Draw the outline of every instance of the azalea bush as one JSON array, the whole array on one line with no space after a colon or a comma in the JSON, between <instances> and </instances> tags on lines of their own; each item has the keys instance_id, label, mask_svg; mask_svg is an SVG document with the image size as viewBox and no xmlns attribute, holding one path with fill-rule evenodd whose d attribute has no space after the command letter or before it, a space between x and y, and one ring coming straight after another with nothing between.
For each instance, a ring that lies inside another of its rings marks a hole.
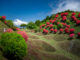
<instances>
[{"instance_id":1,"label":"azalea bush","mask_svg":"<svg viewBox=\"0 0 80 60\"><path fill-rule=\"evenodd\" d=\"M63 28L63 24L59 23L61 24L58 24L58 29Z\"/></svg>"},{"instance_id":2,"label":"azalea bush","mask_svg":"<svg viewBox=\"0 0 80 60\"><path fill-rule=\"evenodd\" d=\"M5 31L6 32L10 33L13 32L13 29L10 28Z\"/></svg>"},{"instance_id":3,"label":"azalea bush","mask_svg":"<svg viewBox=\"0 0 80 60\"><path fill-rule=\"evenodd\" d=\"M16 33L10 33L6 32L8 33L3 33L1 36L0 43L0 47L5 57L6 56L8 59L13 60L22 60L25 55L26 55L27 51L27 45L23 37L20 35Z\"/></svg>"},{"instance_id":4,"label":"azalea bush","mask_svg":"<svg viewBox=\"0 0 80 60\"><path fill-rule=\"evenodd\" d=\"M72 39L73 38L75 34L73 33L69 35L69 38Z\"/></svg>"},{"instance_id":5,"label":"azalea bush","mask_svg":"<svg viewBox=\"0 0 80 60\"><path fill-rule=\"evenodd\" d=\"M46 34L48 34L48 30L44 29L43 28L43 33Z\"/></svg>"},{"instance_id":6,"label":"azalea bush","mask_svg":"<svg viewBox=\"0 0 80 60\"><path fill-rule=\"evenodd\" d=\"M28 39L28 34L27 36L26 32L22 31L17 31L17 33L21 35L25 40L26 42Z\"/></svg>"}]
</instances>

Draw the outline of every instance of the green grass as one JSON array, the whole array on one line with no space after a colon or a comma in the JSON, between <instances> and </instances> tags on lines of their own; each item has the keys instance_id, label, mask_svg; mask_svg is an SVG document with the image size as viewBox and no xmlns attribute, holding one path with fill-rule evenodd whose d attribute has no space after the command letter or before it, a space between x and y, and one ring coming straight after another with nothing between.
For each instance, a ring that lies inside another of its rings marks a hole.
<instances>
[{"instance_id":1,"label":"green grass","mask_svg":"<svg viewBox=\"0 0 80 60\"><path fill-rule=\"evenodd\" d=\"M61 48L59 45L60 42L64 42L64 45L67 41L70 41L66 39L69 37L66 35L65 37L63 33L60 37L59 34L37 35L37 33L27 32L27 34L38 37L39 39L36 40L40 40L45 42L54 47L56 50L55 52L46 52L46 51L41 51L42 53L45 53L45 54L56 55L56 54L61 56L61 55L71 59L71 60L79 60L80 58L74 54L72 54L71 52L67 51L66 50ZM46 39L46 38L44 38L44 36L53 36L53 39ZM35 39L33 39L31 37L29 38L30 40L35 40ZM42 59L45 59L46 57L43 56L43 58ZM61 36L63 36L62 38L63 40L61 40ZM51 58L47 58L47 60L51 59ZM55 37L58 39L56 40ZM57 41L59 39L60 41ZM50 48L46 46L47 48ZM60 39L59 38L60 38ZM41 55L42 56L42 55Z\"/></svg>"}]
</instances>

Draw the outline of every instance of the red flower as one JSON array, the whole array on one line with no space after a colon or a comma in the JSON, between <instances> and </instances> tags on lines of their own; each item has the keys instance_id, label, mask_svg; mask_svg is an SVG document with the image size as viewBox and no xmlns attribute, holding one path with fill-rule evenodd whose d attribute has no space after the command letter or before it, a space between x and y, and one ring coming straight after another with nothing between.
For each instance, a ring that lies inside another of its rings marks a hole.
<instances>
[{"instance_id":1,"label":"red flower","mask_svg":"<svg viewBox=\"0 0 80 60\"><path fill-rule=\"evenodd\" d=\"M64 23L60 23L64 25L62 26L66 26L68 24Z\"/></svg>"},{"instance_id":2,"label":"red flower","mask_svg":"<svg viewBox=\"0 0 80 60\"><path fill-rule=\"evenodd\" d=\"M72 15L73 16L77 13L73 12Z\"/></svg>"},{"instance_id":3,"label":"red flower","mask_svg":"<svg viewBox=\"0 0 80 60\"><path fill-rule=\"evenodd\" d=\"M42 26L40 26L40 29L42 29Z\"/></svg>"},{"instance_id":4,"label":"red flower","mask_svg":"<svg viewBox=\"0 0 80 60\"><path fill-rule=\"evenodd\" d=\"M63 16L62 19L64 21L68 18L65 16Z\"/></svg>"},{"instance_id":5,"label":"red flower","mask_svg":"<svg viewBox=\"0 0 80 60\"><path fill-rule=\"evenodd\" d=\"M78 17L80 17L80 13L79 12Z\"/></svg>"},{"instance_id":6,"label":"red flower","mask_svg":"<svg viewBox=\"0 0 80 60\"><path fill-rule=\"evenodd\" d=\"M48 25L46 26L44 27L47 28L50 26Z\"/></svg>"},{"instance_id":7,"label":"red flower","mask_svg":"<svg viewBox=\"0 0 80 60\"><path fill-rule=\"evenodd\" d=\"M75 21L78 19L74 16L71 16L71 19Z\"/></svg>"},{"instance_id":8,"label":"red flower","mask_svg":"<svg viewBox=\"0 0 80 60\"><path fill-rule=\"evenodd\" d=\"M57 29L54 29L54 33L58 32L57 31Z\"/></svg>"},{"instance_id":9,"label":"red flower","mask_svg":"<svg viewBox=\"0 0 80 60\"><path fill-rule=\"evenodd\" d=\"M65 33L69 33L69 28L65 28Z\"/></svg>"},{"instance_id":10,"label":"red flower","mask_svg":"<svg viewBox=\"0 0 80 60\"><path fill-rule=\"evenodd\" d=\"M46 33L47 35L48 31L49 30L44 29L43 28L43 33Z\"/></svg>"},{"instance_id":11,"label":"red flower","mask_svg":"<svg viewBox=\"0 0 80 60\"><path fill-rule=\"evenodd\" d=\"M6 16L2 16L2 20L5 20L6 18Z\"/></svg>"},{"instance_id":12,"label":"red flower","mask_svg":"<svg viewBox=\"0 0 80 60\"><path fill-rule=\"evenodd\" d=\"M21 28L16 28L17 31L21 30L19 29Z\"/></svg>"},{"instance_id":13,"label":"red flower","mask_svg":"<svg viewBox=\"0 0 80 60\"><path fill-rule=\"evenodd\" d=\"M7 21L4 21L5 24L7 24Z\"/></svg>"},{"instance_id":14,"label":"red flower","mask_svg":"<svg viewBox=\"0 0 80 60\"><path fill-rule=\"evenodd\" d=\"M60 30L61 34L63 31L62 27Z\"/></svg>"},{"instance_id":15,"label":"red flower","mask_svg":"<svg viewBox=\"0 0 80 60\"><path fill-rule=\"evenodd\" d=\"M46 25L44 24L41 26L44 27Z\"/></svg>"},{"instance_id":16,"label":"red flower","mask_svg":"<svg viewBox=\"0 0 80 60\"><path fill-rule=\"evenodd\" d=\"M50 30L51 32L55 30L53 29L52 27Z\"/></svg>"},{"instance_id":17,"label":"red flower","mask_svg":"<svg viewBox=\"0 0 80 60\"><path fill-rule=\"evenodd\" d=\"M70 31L70 33L74 33L75 29L73 28L71 28Z\"/></svg>"},{"instance_id":18,"label":"red flower","mask_svg":"<svg viewBox=\"0 0 80 60\"><path fill-rule=\"evenodd\" d=\"M49 25L51 23L48 22L45 24Z\"/></svg>"},{"instance_id":19,"label":"red flower","mask_svg":"<svg viewBox=\"0 0 80 60\"><path fill-rule=\"evenodd\" d=\"M26 42L28 40L28 36L27 36L26 32L22 31L17 31L17 33L21 35L25 40Z\"/></svg>"},{"instance_id":20,"label":"red flower","mask_svg":"<svg viewBox=\"0 0 80 60\"><path fill-rule=\"evenodd\" d=\"M5 31L6 32L10 33L14 31L10 28Z\"/></svg>"},{"instance_id":21,"label":"red flower","mask_svg":"<svg viewBox=\"0 0 80 60\"><path fill-rule=\"evenodd\" d=\"M61 16L67 16L68 14L68 12L64 12L66 13L61 13Z\"/></svg>"},{"instance_id":22,"label":"red flower","mask_svg":"<svg viewBox=\"0 0 80 60\"><path fill-rule=\"evenodd\" d=\"M50 24L49 27L52 28L53 26L53 24Z\"/></svg>"},{"instance_id":23,"label":"red flower","mask_svg":"<svg viewBox=\"0 0 80 60\"><path fill-rule=\"evenodd\" d=\"M52 20L50 20L50 23L52 23Z\"/></svg>"},{"instance_id":24,"label":"red flower","mask_svg":"<svg viewBox=\"0 0 80 60\"><path fill-rule=\"evenodd\" d=\"M73 38L75 34L73 33L68 36L71 38Z\"/></svg>"},{"instance_id":25,"label":"red flower","mask_svg":"<svg viewBox=\"0 0 80 60\"><path fill-rule=\"evenodd\" d=\"M57 20L52 20L52 24L53 23Z\"/></svg>"},{"instance_id":26,"label":"red flower","mask_svg":"<svg viewBox=\"0 0 80 60\"><path fill-rule=\"evenodd\" d=\"M70 28L70 25L66 25L67 28Z\"/></svg>"},{"instance_id":27,"label":"red flower","mask_svg":"<svg viewBox=\"0 0 80 60\"><path fill-rule=\"evenodd\" d=\"M59 22L57 22L57 25L61 23Z\"/></svg>"},{"instance_id":28,"label":"red flower","mask_svg":"<svg viewBox=\"0 0 80 60\"><path fill-rule=\"evenodd\" d=\"M55 17L57 18L59 15L57 13Z\"/></svg>"},{"instance_id":29,"label":"red flower","mask_svg":"<svg viewBox=\"0 0 80 60\"><path fill-rule=\"evenodd\" d=\"M76 23L78 26L80 24L80 20L77 20Z\"/></svg>"},{"instance_id":30,"label":"red flower","mask_svg":"<svg viewBox=\"0 0 80 60\"><path fill-rule=\"evenodd\" d=\"M80 32L77 33L77 34L80 39Z\"/></svg>"}]
</instances>

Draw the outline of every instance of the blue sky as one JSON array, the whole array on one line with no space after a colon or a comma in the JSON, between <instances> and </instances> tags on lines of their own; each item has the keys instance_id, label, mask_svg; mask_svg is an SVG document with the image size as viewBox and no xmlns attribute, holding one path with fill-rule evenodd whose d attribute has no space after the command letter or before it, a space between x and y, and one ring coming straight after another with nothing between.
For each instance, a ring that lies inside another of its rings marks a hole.
<instances>
[{"instance_id":1,"label":"blue sky","mask_svg":"<svg viewBox=\"0 0 80 60\"><path fill-rule=\"evenodd\" d=\"M14 24L20 25L22 23L26 23L32 21L34 22L35 21L39 19L40 20L44 19L46 16L56 13L62 11L69 9L72 10L80 11L79 5L80 7L80 1L78 0L0 0L0 16L6 16L8 20L13 20L14 22Z\"/></svg>"}]
</instances>

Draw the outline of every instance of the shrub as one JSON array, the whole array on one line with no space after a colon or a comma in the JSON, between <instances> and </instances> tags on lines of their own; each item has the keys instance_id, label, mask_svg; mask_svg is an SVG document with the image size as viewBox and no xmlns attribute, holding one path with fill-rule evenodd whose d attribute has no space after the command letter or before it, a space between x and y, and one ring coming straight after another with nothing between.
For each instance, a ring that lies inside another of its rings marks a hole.
<instances>
[{"instance_id":1,"label":"shrub","mask_svg":"<svg viewBox=\"0 0 80 60\"><path fill-rule=\"evenodd\" d=\"M49 30L52 32L55 30L52 28Z\"/></svg>"},{"instance_id":2,"label":"shrub","mask_svg":"<svg viewBox=\"0 0 80 60\"><path fill-rule=\"evenodd\" d=\"M45 23L48 25L51 23L47 22Z\"/></svg>"},{"instance_id":3,"label":"shrub","mask_svg":"<svg viewBox=\"0 0 80 60\"><path fill-rule=\"evenodd\" d=\"M80 17L80 13L79 12L78 17Z\"/></svg>"},{"instance_id":4,"label":"shrub","mask_svg":"<svg viewBox=\"0 0 80 60\"><path fill-rule=\"evenodd\" d=\"M64 21L66 21L67 17L65 16L63 16L62 19Z\"/></svg>"},{"instance_id":5,"label":"shrub","mask_svg":"<svg viewBox=\"0 0 80 60\"><path fill-rule=\"evenodd\" d=\"M22 31L17 31L17 33L21 35L25 40L26 42L28 39L28 34L27 36L26 32Z\"/></svg>"},{"instance_id":6,"label":"shrub","mask_svg":"<svg viewBox=\"0 0 80 60\"><path fill-rule=\"evenodd\" d=\"M50 20L50 23L52 23L52 20Z\"/></svg>"},{"instance_id":7,"label":"shrub","mask_svg":"<svg viewBox=\"0 0 80 60\"><path fill-rule=\"evenodd\" d=\"M73 12L72 15L73 16L77 13Z\"/></svg>"},{"instance_id":8,"label":"shrub","mask_svg":"<svg viewBox=\"0 0 80 60\"><path fill-rule=\"evenodd\" d=\"M19 29L21 28L16 28L17 31L21 30Z\"/></svg>"},{"instance_id":9,"label":"shrub","mask_svg":"<svg viewBox=\"0 0 80 60\"><path fill-rule=\"evenodd\" d=\"M71 38L73 38L75 34L73 33L69 35L69 38L73 39Z\"/></svg>"},{"instance_id":10,"label":"shrub","mask_svg":"<svg viewBox=\"0 0 80 60\"><path fill-rule=\"evenodd\" d=\"M6 32L8 33L3 33L1 36L0 44L2 51L5 57L6 56L8 59L13 60L21 60L26 54L26 50L27 46L25 41L23 37L20 35L16 33L10 33Z\"/></svg>"},{"instance_id":11,"label":"shrub","mask_svg":"<svg viewBox=\"0 0 80 60\"><path fill-rule=\"evenodd\" d=\"M57 29L54 29L54 33L57 33Z\"/></svg>"},{"instance_id":12,"label":"shrub","mask_svg":"<svg viewBox=\"0 0 80 60\"><path fill-rule=\"evenodd\" d=\"M69 33L69 28L65 28L65 33Z\"/></svg>"},{"instance_id":13,"label":"shrub","mask_svg":"<svg viewBox=\"0 0 80 60\"><path fill-rule=\"evenodd\" d=\"M57 13L55 17L57 18L59 15Z\"/></svg>"},{"instance_id":14,"label":"shrub","mask_svg":"<svg viewBox=\"0 0 80 60\"><path fill-rule=\"evenodd\" d=\"M48 33L48 30L44 29L43 28L43 33L46 34Z\"/></svg>"},{"instance_id":15,"label":"shrub","mask_svg":"<svg viewBox=\"0 0 80 60\"><path fill-rule=\"evenodd\" d=\"M77 33L78 37L79 39L80 37L80 32Z\"/></svg>"},{"instance_id":16,"label":"shrub","mask_svg":"<svg viewBox=\"0 0 80 60\"><path fill-rule=\"evenodd\" d=\"M63 24L59 23L61 24L58 24L58 29L63 28Z\"/></svg>"},{"instance_id":17,"label":"shrub","mask_svg":"<svg viewBox=\"0 0 80 60\"><path fill-rule=\"evenodd\" d=\"M6 18L6 16L2 16L2 18L0 19L5 20Z\"/></svg>"},{"instance_id":18,"label":"shrub","mask_svg":"<svg viewBox=\"0 0 80 60\"><path fill-rule=\"evenodd\" d=\"M14 31L10 28L5 31L6 32L10 33Z\"/></svg>"},{"instance_id":19,"label":"shrub","mask_svg":"<svg viewBox=\"0 0 80 60\"><path fill-rule=\"evenodd\" d=\"M53 26L53 24L50 24L49 27L52 28Z\"/></svg>"},{"instance_id":20,"label":"shrub","mask_svg":"<svg viewBox=\"0 0 80 60\"><path fill-rule=\"evenodd\" d=\"M78 25L80 25L80 20L77 20L76 23Z\"/></svg>"},{"instance_id":21,"label":"shrub","mask_svg":"<svg viewBox=\"0 0 80 60\"><path fill-rule=\"evenodd\" d=\"M70 25L66 25L67 28L70 28Z\"/></svg>"},{"instance_id":22,"label":"shrub","mask_svg":"<svg viewBox=\"0 0 80 60\"><path fill-rule=\"evenodd\" d=\"M74 33L75 29L73 28L71 28L70 31L70 33Z\"/></svg>"},{"instance_id":23,"label":"shrub","mask_svg":"<svg viewBox=\"0 0 80 60\"><path fill-rule=\"evenodd\" d=\"M52 25L55 21L57 20L52 20Z\"/></svg>"},{"instance_id":24,"label":"shrub","mask_svg":"<svg viewBox=\"0 0 80 60\"><path fill-rule=\"evenodd\" d=\"M7 21L4 21L5 24L7 24Z\"/></svg>"},{"instance_id":25,"label":"shrub","mask_svg":"<svg viewBox=\"0 0 80 60\"><path fill-rule=\"evenodd\" d=\"M60 33L64 32L63 31L62 27L60 30Z\"/></svg>"}]
</instances>

